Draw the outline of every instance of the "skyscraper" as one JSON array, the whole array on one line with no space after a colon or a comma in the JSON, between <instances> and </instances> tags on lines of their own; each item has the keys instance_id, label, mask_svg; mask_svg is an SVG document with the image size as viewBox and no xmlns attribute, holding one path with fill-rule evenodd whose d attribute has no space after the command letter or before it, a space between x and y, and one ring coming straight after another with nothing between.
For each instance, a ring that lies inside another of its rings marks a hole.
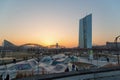
<instances>
[{"instance_id":1,"label":"skyscraper","mask_svg":"<svg viewBox=\"0 0 120 80\"><path fill-rule=\"evenodd\" d=\"M84 17L85 18L80 19L79 24L79 47L82 48L92 48L92 14L90 14Z\"/></svg>"}]
</instances>

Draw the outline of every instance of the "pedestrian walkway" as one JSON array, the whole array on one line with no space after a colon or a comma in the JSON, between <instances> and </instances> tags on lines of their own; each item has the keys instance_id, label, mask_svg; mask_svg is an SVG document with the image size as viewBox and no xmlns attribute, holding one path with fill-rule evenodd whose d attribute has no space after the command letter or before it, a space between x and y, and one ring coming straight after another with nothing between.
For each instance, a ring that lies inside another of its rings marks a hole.
<instances>
[{"instance_id":1,"label":"pedestrian walkway","mask_svg":"<svg viewBox=\"0 0 120 80\"><path fill-rule=\"evenodd\" d=\"M103 66L109 63L117 64L116 63L118 62L110 62L98 60L94 60L93 58L93 60L89 60L86 58L80 57L79 61L82 62L91 64L95 65L99 67Z\"/></svg>"}]
</instances>

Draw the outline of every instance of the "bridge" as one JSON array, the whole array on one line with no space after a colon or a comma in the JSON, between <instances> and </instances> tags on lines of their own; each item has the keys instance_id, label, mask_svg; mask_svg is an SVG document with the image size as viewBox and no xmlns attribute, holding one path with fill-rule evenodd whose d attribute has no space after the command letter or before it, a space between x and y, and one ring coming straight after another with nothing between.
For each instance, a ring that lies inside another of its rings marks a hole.
<instances>
[{"instance_id":1,"label":"bridge","mask_svg":"<svg viewBox=\"0 0 120 80\"><path fill-rule=\"evenodd\" d=\"M32 45L40 48L46 48L44 46L39 44L33 43L25 43L27 44L23 44L17 47L19 47L30 46Z\"/></svg>"},{"instance_id":2,"label":"bridge","mask_svg":"<svg viewBox=\"0 0 120 80\"><path fill-rule=\"evenodd\" d=\"M65 48L65 46L62 46L57 43L54 45L44 46L39 44L33 43L25 43L27 44L23 44L17 47L31 46L31 45L41 48Z\"/></svg>"}]
</instances>

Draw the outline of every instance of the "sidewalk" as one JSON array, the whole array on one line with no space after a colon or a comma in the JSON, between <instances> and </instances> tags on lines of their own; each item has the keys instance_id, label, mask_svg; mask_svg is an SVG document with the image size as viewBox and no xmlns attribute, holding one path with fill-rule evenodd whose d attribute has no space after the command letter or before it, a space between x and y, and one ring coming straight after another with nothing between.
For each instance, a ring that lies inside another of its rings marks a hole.
<instances>
[{"instance_id":1,"label":"sidewalk","mask_svg":"<svg viewBox=\"0 0 120 80\"><path fill-rule=\"evenodd\" d=\"M103 66L109 63L117 64L116 63L118 62L111 62L110 60L110 62L98 60L89 60L86 58L80 57L79 61L81 62L88 63L95 65L99 67Z\"/></svg>"}]
</instances>

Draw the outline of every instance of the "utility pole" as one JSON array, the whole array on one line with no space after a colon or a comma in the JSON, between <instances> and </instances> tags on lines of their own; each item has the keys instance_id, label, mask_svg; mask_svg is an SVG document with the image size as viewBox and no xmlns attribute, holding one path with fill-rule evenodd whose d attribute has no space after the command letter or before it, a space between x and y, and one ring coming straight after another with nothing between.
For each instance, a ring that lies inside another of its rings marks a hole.
<instances>
[{"instance_id":1,"label":"utility pole","mask_svg":"<svg viewBox=\"0 0 120 80\"><path fill-rule=\"evenodd\" d=\"M118 64L120 64L119 57L119 49L118 45L117 40L120 39L120 35L116 37L114 41L114 42L116 46L116 51L118 51L117 56Z\"/></svg>"}]
</instances>

